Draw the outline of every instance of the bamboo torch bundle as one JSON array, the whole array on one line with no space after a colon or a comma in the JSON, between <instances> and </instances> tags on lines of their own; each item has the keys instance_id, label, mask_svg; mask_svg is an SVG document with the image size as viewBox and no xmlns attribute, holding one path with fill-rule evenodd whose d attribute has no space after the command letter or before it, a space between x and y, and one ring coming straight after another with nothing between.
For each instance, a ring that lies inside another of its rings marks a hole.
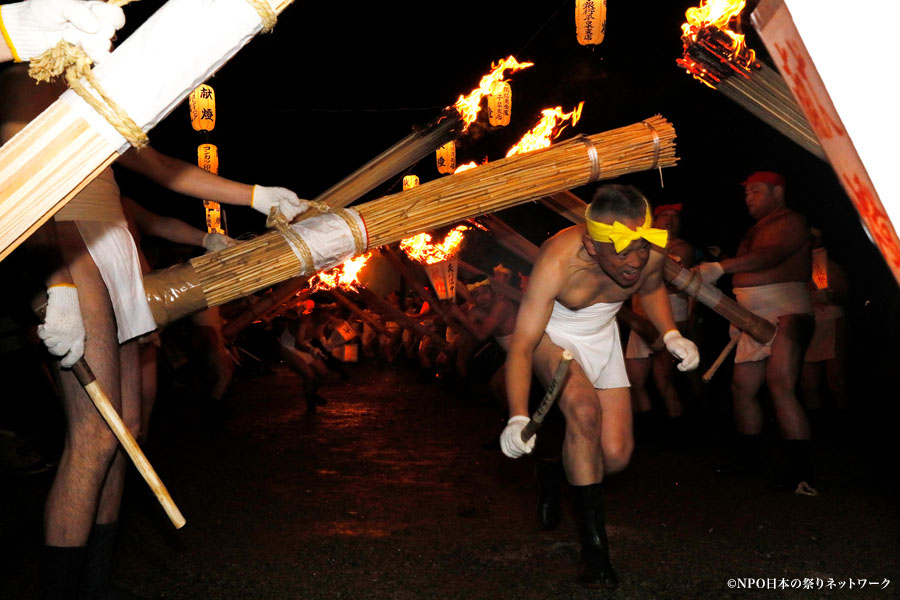
<instances>
[{"instance_id":1,"label":"bamboo torch bundle","mask_svg":"<svg viewBox=\"0 0 900 600\"><path fill-rule=\"evenodd\" d=\"M358 206L355 214L363 221L367 238L355 252L399 241L415 233L440 227L482 214L499 210L601 179L608 179L632 172L675 166L674 127L662 117L656 116L640 123L587 137L580 137L531 153L509 157L472 170L438 180ZM218 305L247 295L292 277L313 274L306 262L300 260L282 233L269 232L250 241L196 258L171 270L153 273L145 278L145 285L157 323L163 324L206 306ZM328 266L345 260L346 256Z\"/></svg>"},{"instance_id":2,"label":"bamboo torch bundle","mask_svg":"<svg viewBox=\"0 0 900 600\"><path fill-rule=\"evenodd\" d=\"M727 29L728 23L737 17L745 4L745 0L734 0L730 3L719 3L720 13L715 13L706 0L699 7L689 9L686 14L687 22L682 25L684 53L676 62L695 78L724 95L824 161L825 155L814 132L783 79L776 71L757 59L754 51L745 45L744 36Z\"/></svg>"}]
</instances>

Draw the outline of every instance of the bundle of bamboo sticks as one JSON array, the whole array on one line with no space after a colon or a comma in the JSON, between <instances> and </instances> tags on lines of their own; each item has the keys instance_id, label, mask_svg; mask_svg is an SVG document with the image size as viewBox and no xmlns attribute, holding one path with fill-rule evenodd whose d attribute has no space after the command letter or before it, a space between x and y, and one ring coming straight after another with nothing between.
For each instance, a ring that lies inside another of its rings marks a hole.
<instances>
[{"instance_id":1,"label":"bundle of bamboo sticks","mask_svg":"<svg viewBox=\"0 0 900 600\"><path fill-rule=\"evenodd\" d=\"M410 235L533 200L599 179L608 179L636 171L675 166L674 127L662 117L656 116L640 123L587 137L581 137L535 152L506 158L470 171L433 181L409 190L360 205L356 207L366 226L369 248L396 242ZM304 268L280 233L270 232L247 242L195 258L188 264L196 275L196 285L202 290L208 306L218 305L247 295L292 277L313 274L300 272ZM151 304L165 296L174 304L163 310L154 310L154 315L166 315L167 322L193 311L194 307L179 315L177 294L152 294ZM145 278L145 287L158 287L155 273Z\"/></svg>"},{"instance_id":2,"label":"bundle of bamboo sticks","mask_svg":"<svg viewBox=\"0 0 900 600\"><path fill-rule=\"evenodd\" d=\"M825 155L814 132L783 79L775 70L755 58L753 51L745 48L746 52L735 54L731 37L716 27L707 25L695 33L695 37L683 36L684 56L676 62L690 74L721 93L820 159L825 160Z\"/></svg>"}]
</instances>

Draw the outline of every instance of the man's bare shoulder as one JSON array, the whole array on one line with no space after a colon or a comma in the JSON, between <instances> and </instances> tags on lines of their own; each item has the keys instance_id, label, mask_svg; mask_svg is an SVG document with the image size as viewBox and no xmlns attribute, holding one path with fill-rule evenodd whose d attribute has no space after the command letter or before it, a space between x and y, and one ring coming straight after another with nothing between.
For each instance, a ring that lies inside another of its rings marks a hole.
<instances>
[{"instance_id":1,"label":"man's bare shoulder","mask_svg":"<svg viewBox=\"0 0 900 600\"><path fill-rule=\"evenodd\" d=\"M575 225L559 231L548 239L541 245L539 256L547 256L559 259L569 258L577 255L582 246L582 238L586 231L584 225Z\"/></svg>"}]
</instances>

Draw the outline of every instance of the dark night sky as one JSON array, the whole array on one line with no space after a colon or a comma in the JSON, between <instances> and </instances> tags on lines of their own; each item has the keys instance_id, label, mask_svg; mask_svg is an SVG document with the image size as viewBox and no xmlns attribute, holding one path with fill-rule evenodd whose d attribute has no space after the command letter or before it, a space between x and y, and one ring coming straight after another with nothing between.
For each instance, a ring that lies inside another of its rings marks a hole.
<instances>
[{"instance_id":1,"label":"dark night sky","mask_svg":"<svg viewBox=\"0 0 900 600\"><path fill-rule=\"evenodd\" d=\"M674 63L681 54L680 28L685 10L697 2L641 3L610 0L606 40L596 48L578 46L574 29L574 1L533 3L492 1L460 4L467 14L444 2L295 3L282 14L273 34L256 37L210 81L217 93L218 122L208 141L219 145L221 175L241 181L291 187L303 198L315 196L408 134L413 126L426 124L460 95L473 89L492 62L512 54L536 65L512 75L513 121L507 128L489 128L485 113L473 132L459 141L458 162L499 159L538 118L540 109L560 105L566 110L585 100L582 122L562 135L591 134L633 123L659 112L676 127L679 165L664 171L665 188L661 188L657 171L623 178L643 190L653 203L685 202L685 237L700 247L715 244L732 251L751 222L745 211L740 180L760 168L782 171L787 177L789 202L824 232L831 256L846 266L854 278L854 304L873 324L884 321L897 333L897 288L877 251L871 246L831 168L717 92L692 79ZM192 130L185 102L151 133L151 142L160 150L192 162L203 135ZM202 207L194 200L169 198L143 183L123 177L123 189L158 208L202 226ZM539 205L529 205L501 214L537 244L566 223ZM493 245L474 241L463 257L486 268L500 260L516 262ZM258 214L244 208L227 208L231 235L263 227ZM126 7L130 29L152 13L157 3L143 2ZM410 170L424 182L439 177L432 154ZM363 200L400 190L400 175L374 191ZM764 45L748 30L748 43L766 60ZM572 190L589 200L590 188Z\"/></svg>"}]
</instances>

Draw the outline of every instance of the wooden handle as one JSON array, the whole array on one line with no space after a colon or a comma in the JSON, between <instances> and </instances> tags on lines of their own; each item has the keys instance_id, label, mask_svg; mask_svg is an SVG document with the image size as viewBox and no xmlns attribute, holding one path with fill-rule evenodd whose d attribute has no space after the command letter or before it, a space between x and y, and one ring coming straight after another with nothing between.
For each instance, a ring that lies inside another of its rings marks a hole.
<instances>
[{"instance_id":1,"label":"wooden handle","mask_svg":"<svg viewBox=\"0 0 900 600\"><path fill-rule=\"evenodd\" d=\"M77 378L88 394L95 406L157 498L176 529L185 526L186 520L172 499L164 485L132 435L100 386L86 361L83 357L74 365L72 369Z\"/></svg>"},{"instance_id":2,"label":"wooden handle","mask_svg":"<svg viewBox=\"0 0 900 600\"><path fill-rule=\"evenodd\" d=\"M741 332L736 336L732 338L714 362L701 378L704 383L708 383L712 378L718 369L723 363L725 359L730 353L732 349L736 346L740 338Z\"/></svg>"},{"instance_id":3,"label":"wooden handle","mask_svg":"<svg viewBox=\"0 0 900 600\"><path fill-rule=\"evenodd\" d=\"M545 394L543 398L531 419L526 425L521 432L521 438L523 442L528 442L535 434L555 401L561 390L573 356L568 350L564 350L562 356L552 379L547 386Z\"/></svg>"}]
</instances>

